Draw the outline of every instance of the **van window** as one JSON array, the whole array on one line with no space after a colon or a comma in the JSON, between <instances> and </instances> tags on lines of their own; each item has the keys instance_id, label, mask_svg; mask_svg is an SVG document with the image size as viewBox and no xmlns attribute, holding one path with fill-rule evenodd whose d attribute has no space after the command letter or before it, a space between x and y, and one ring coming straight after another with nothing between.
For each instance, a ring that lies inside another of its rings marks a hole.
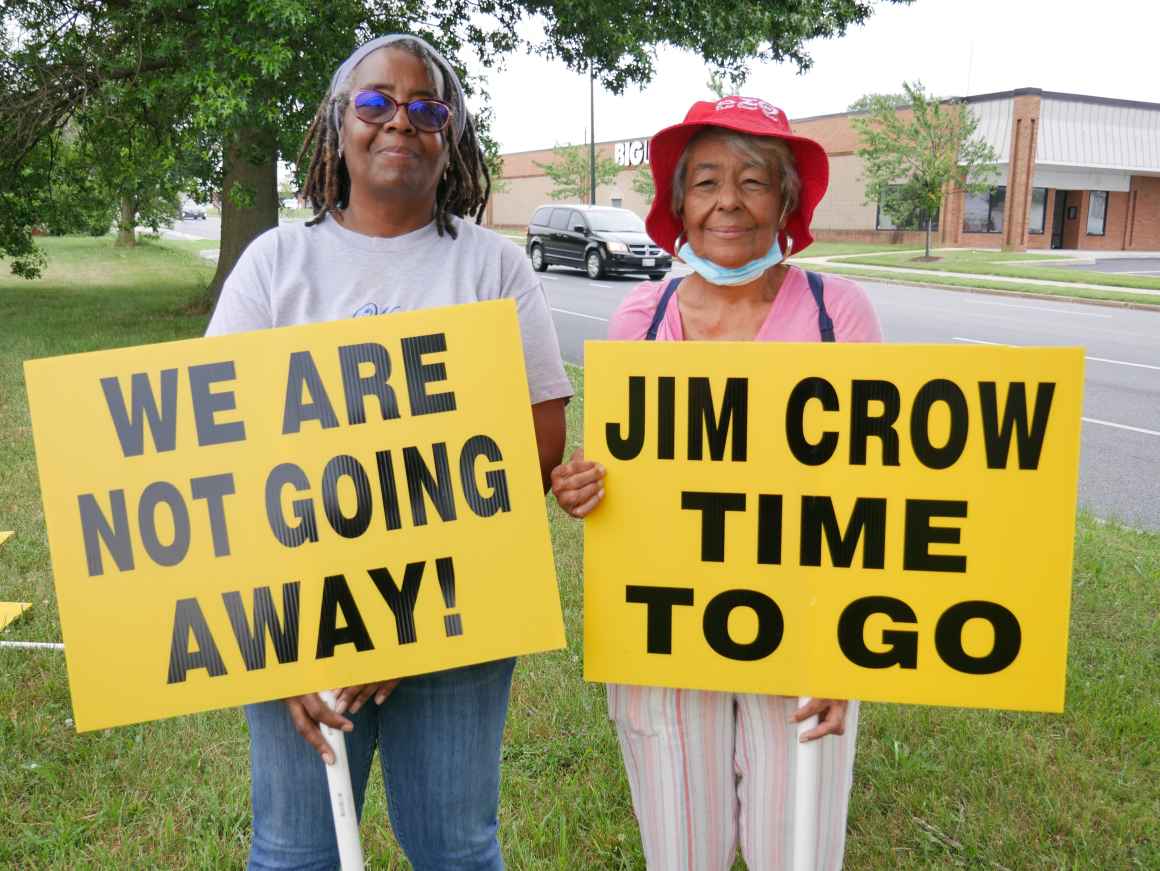
<instances>
[{"instance_id":1,"label":"van window","mask_svg":"<svg viewBox=\"0 0 1160 871\"><path fill-rule=\"evenodd\" d=\"M538 225L547 225L549 220L552 209L549 207L541 207L536 210L530 222L531 224Z\"/></svg>"},{"instance_id":2,"label":"van window","mask_svg":"<svg viewBox=\"0 0 1160 871\"><path fill-rule=\"evenodd\" d=\"M555 229L568 229L570 224L573 213L572 209L562 208L558 208L553 211L550 223L550 226Z\"/></svg>"}]
</instances>

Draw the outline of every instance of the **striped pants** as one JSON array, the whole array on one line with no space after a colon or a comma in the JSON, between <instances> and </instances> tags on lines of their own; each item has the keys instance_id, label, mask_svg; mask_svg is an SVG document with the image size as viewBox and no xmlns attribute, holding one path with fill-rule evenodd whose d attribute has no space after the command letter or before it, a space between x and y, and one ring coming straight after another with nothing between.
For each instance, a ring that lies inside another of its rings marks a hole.
<instances>
[{"instance_id":1,"label":"striped pants","mask_svg":"<svg viewBox=\"0 0 1160 871\"><path fill-rule=\"evenodd\" d=\"M608 693L609 714L616 726L649 871L728 871L734 861L738 839L749 871L778 871L792 867L793 801L797 726L789 721L798 704L797 698L609 684ZM822 740L817 855L816 869L841 869L857 732L858 702L849 702L844 736L825 736Z\"/></svg>"}]
</instances>

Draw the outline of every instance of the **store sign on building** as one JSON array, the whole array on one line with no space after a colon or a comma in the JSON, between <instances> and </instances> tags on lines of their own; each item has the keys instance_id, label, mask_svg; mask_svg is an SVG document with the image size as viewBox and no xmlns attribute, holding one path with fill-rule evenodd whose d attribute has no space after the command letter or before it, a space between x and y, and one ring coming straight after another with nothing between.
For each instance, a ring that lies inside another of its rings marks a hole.
<instances>
[{"instance_id":1,"label":"store sign on building","mask_svg":"<svg viewBox=\"0 0 1160 871\"><path fill-rule=\"evenodd\" d=\"M614 147L614 159L620 166L638 166L649 163L649 140L632 140L616 143Z\"/></svg>"}]
</instances>

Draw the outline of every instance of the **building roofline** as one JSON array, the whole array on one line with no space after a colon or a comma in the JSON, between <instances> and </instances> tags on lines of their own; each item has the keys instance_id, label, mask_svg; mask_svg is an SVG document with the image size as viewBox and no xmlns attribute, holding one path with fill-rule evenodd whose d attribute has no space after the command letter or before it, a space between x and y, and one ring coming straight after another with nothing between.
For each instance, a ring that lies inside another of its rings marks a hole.
<instances>
[{"instance_id":1,"label":"building roofline","mask_svg":"<svg viewBox=\"0 0 1160 871\"><path fill-rule=\"evenodd\" d=\"M1160 103L1085 95L1063 92L1045 91L1038 88L1027 87L1011 90L964 96L949 96L943 101L961 101L969 104L1024 96L1038 96L1042 98L1120 107L1160 110ZM795 118L790 118L793 123L869 114L868 112L852 112L848 111Z\"/></svg>"}]
</instances>

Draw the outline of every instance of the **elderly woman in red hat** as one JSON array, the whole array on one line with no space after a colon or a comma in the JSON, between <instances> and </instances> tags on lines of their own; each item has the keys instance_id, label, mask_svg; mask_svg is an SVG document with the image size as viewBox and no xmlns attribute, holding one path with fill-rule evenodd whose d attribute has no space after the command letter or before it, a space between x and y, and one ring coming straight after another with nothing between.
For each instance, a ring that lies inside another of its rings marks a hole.
<instances>
[{"instance_id":1,"label":"elderly woman in red hat","mask_svg":"<svg viewBox=\"0 0 1160 871\"><path fill-rule=\"evenodd\" d=\"M880 325L865 292L852 281L805 272L784 260L811 245L810 220L828 185L828 162L824 149L813 140L793 134L783 112L761 99L733 97L694 104L683 122L659 132L651 142L651 168L657 193L645 225L653 239L693 269L691 276L642 284L629 294L611 319L608 338L622 340L881 341ZM819 724L801 740L823 740L816 869L841 868L857 726L857 702L817 698L801 709L792 697L620 685L608 686L608 705L619 737L648 867L657 871L726 871L732 866L738 841L751 871L784 868L791 858L796 723L818 714ZM578 453L552 472L553 491L561 507L577 518L596 510L603 496L604 470Z\"/></svg>"}]
</instances>

